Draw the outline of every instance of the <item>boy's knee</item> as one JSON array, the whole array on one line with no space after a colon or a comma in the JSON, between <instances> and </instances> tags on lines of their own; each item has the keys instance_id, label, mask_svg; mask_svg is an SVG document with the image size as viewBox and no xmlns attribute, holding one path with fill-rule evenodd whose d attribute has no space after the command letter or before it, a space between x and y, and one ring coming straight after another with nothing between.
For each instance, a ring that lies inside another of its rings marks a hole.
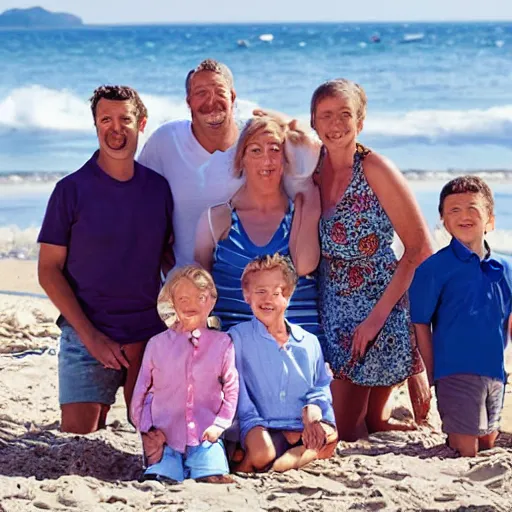
<instances>
[{"instance_id":1,"label":"boy's knee","mask_svg":"<svg viewBox=\"0 0 512 512\"><path fill-rule=\"evenodd\" d=\"M499 431L495 431L490 434L483 436L478 439L478 449L481 450L488 450L494 448L496 440L499 434Z\"/></svg>"},{"instance_id":2,"label":"boy's knee","mask_svg":"<svg viewBox=\"0 0 512 512\"><path fill-rule=\"evenodd\" d=\"M478 450L478 439L476 436L472 436L455 434L449 434L448 439L448 443L450 447L458 452L460 456L465 457L476 457Z\"/></svg>"},{"instance_id":3,"label":"boy's knee","mask_svg":"<svg viewBox=\"0 0 512 512\"><path fill-rule=\"evenodd\" d=\"M457 448L455 448L461 457L475 457L477 453L477 449L475 447L465 446L461 446Z\"/></svg>"},{"instance_id":4,"label":"boy's knee","mask_svg":"<svg viewBox=\"0 0 512 512\"><path fill-rule=\"evenodd\" d=\"M248 451L248 454L247 454L252 465L257 471L263 470L269 466L276 458L276 452L273 446L267 446L266 447L262 447L256 451Z\"/></svg>"}]
</instances>

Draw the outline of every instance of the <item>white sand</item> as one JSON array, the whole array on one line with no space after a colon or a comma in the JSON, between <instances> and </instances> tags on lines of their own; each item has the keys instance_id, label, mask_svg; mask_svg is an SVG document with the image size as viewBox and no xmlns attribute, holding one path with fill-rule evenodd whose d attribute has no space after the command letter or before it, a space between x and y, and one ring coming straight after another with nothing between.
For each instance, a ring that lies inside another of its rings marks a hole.
<instances>
[{"instance_id":1,"label":"white sand","mask_svg":"<svg viewBox=\"0 0 512 512\"><path fill-rule=\"evenodd\" d=\"M303 470L279 474L235 476L236 483L228 486L217 486L189 481L177 486L137 482L141 465L139 438L125 420L126 412L120 395L109 417L107 430L83 437L61 434L58 429L59 411L57 397L56 350L58 331L53 322L57 312L47 299L0 294L0 512L23 512L41 510L93 512L100 511L234 511L262 510L271 511L346 511L350 510L437 511L512 511L512 392L507 394L504 427L511 434L502 434L496 448L473 459L454 458L453 452L444 446L444 435L425 428L415 432L378 434L358 443L341 443L333 460L314 463ZM42 293L34 280L35 262L0 261L0 289ZM407 398L403 390L397 390L395 417L409 417ZM24 350L45 350L42 355L12 356ZM439 428L439 419L434 409L430 422Z\"/></svg>"}]
</instances>

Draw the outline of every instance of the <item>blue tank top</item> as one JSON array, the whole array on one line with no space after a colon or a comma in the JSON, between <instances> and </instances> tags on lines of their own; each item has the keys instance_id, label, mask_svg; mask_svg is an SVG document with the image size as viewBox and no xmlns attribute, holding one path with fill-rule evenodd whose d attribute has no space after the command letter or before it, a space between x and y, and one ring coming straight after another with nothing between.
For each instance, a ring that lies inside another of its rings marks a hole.
<instances>
[{"instance_id":1,"label":"blue tank top","mask_svg":"<svg viewBox=\"0 0 512 512\"><path fill-rule=\"evenodd\" d=\"M241 276L246 265L256 257L273 254L277 252L284 256L289 256L289 243L294 206L291 200L289 208L269 243L264 246L257 246L249 238L234 208L231 212L231 228L226 238L218 242L214 251L214 259L212 269L212 275L218 291L218 298L213 314L220 319L222 330L227 330L232 326L251 319L252 315L250 307L244 300L241 285ZM296 289L290 301L286 316L290 323L299 325L313 334L319 335L320 331L318 311L318 296L316 275L299 277Z\"/></svg>"}]
</instances>

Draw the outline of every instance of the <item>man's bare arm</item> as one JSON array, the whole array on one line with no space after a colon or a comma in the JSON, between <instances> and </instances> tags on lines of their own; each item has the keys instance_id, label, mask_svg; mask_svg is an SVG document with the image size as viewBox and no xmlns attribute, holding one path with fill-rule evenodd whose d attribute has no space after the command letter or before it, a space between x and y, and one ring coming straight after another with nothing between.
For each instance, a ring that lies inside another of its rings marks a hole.
<instances>
[{"instance_id":1,"label":"man's bare arm","mask_svg":"<svg viewBox=\"0 0 512 512\"><path fill-rule=\"evenodd\" d=\"M111 340L94 327L83 311L63 272L67 254L67 247L42 243L40 249L38 268L39 282L51 300L74 329L92 356L105 366L111 368L119 369L123 366L128 366L128 362L122 352L119 344Z\"/></svg>"},{"instance_id":2,"label":"man's bare arm","mask_svg":"<svg viewBox=\"0 0 512 512\"><path fill-rule=\"evenodd\" d=\"M45 291L51 300L66 319L76 331L81 339L90 339L94 334L95 329L84 313L77 300L75 295L63 273L65 263L67 255L67 247L42 243L40 247L38 270L39 283Z\"/></svg>"}]
</instances>

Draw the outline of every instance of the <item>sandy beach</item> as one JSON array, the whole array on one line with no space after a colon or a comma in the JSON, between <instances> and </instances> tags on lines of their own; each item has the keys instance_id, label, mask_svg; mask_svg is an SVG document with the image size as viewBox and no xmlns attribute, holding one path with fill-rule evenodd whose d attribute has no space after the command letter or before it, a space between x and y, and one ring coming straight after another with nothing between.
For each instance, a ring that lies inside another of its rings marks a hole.
<instances>
[{"instance_id":1,"label":"sandy beach","mask_svg":"<svg viewBox=\"0 0 512 512\"><path fill-rule=\"evenodd\" d=\"M165 512L170 511L346 511L350 510L387 511L512 511L512 392L508 388L503 421L503 431L496 448L471 459L456 458L439 431L439 419L434 403L430 418L433 429L425 427L406 433L397 432L376 434L356 443L339 443L336 455L332 460L314 463L300 471L292 471L285 474L235 475L235 483L227 486L217 486L189 481L175 487L152 482L138 483L141 465L139 437L127 421L121 394L109 417L107 429L82 437L59 433L57 392L57 344L59 331L54 323L56 311L37 284L35 261L0 260L0 512L23 512L41 510L93 512L100 511L124 512L129 511ZM411 419L407 396L404 388L396 390L394 397L394 417Z\"/></svg>"}]
</instances>

